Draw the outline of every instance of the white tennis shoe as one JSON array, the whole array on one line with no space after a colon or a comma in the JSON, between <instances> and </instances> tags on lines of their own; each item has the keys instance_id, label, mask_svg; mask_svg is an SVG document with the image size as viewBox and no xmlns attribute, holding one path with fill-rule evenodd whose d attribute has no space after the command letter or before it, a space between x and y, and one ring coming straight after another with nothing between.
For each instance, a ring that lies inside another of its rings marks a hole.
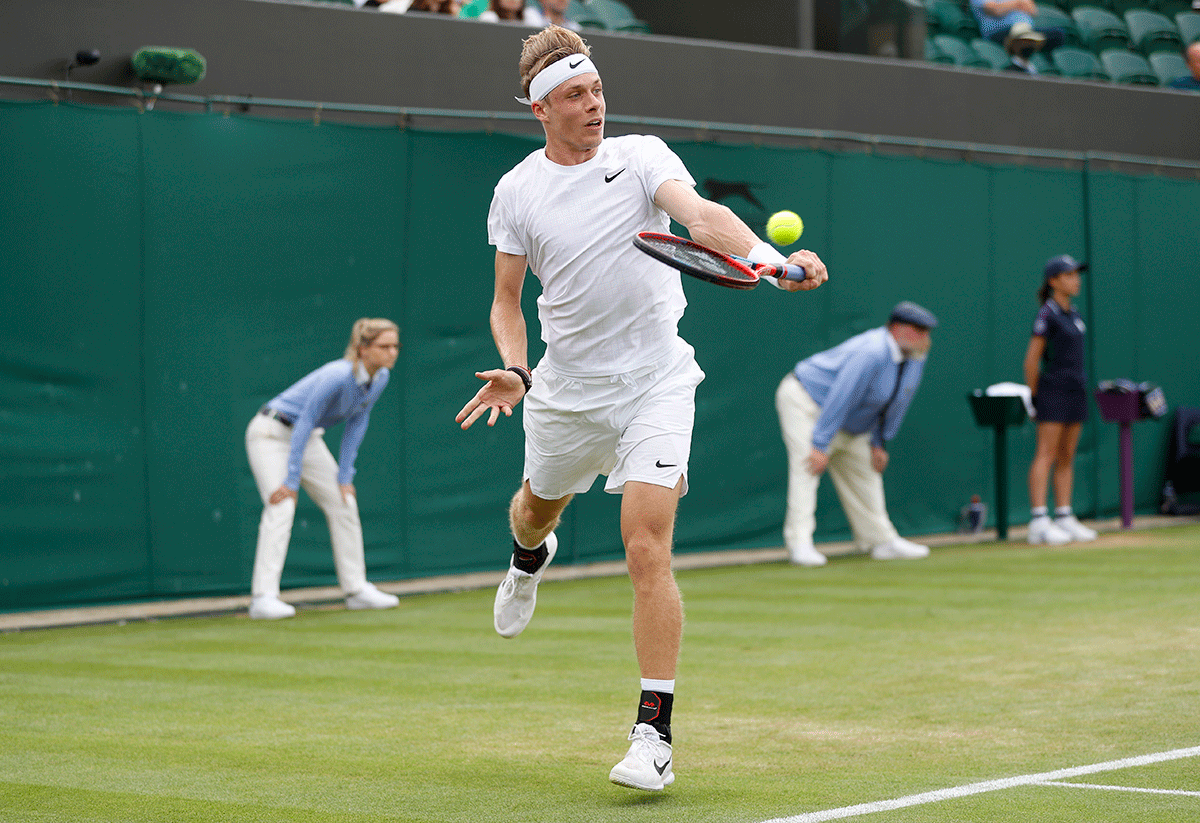
<instances>
[{"instance_id":1,"label":"white tennis shoe","mask_svg":"<svg viewBox=\"0 0 1200 823\"><path fill-rule=\"evenodd\" d=\"M510 566L506 575L498 588L494 603L494 626L497 633L506 638L514 637L521 633L531 620L536 604L537 587L545 571L555 556L557 549L557 537L552 531L544 540L547 551L547 557L538 570L531 574L515 568L510 559Z\"/></svg>"},{"instance_id":2,"label":"white tennis shoe","mask_svg":"<svg viewBox=\"0 0 1200 823\"><path fill-rule=\"evenodd\" d=\"M261 595L253 597L249 609L249 618L254 619L273 620L293 617L296 612L295 608L274 595Z\"/></svg>"},{"instance_id":3,"label":"white tennis shoe","mask_svg":"<svg viewBox=\"0 0 1200 823\"><path fill-rule=\"evenodd\" d=\"M1095 540L1098 536L1097 532L1085 526L1072 514L1068 515L1060 516L1054 518L1054 525L1069 535L1073 540L1084 541L1088 541Z\"/></svg>"},{"instance_id":4,"label":"white tennis shoe","mask_svg":"<svg viewBox=\"0 0 1200 823\"><path fill-rule=\"evenodd\" d=\"M362 590L345 598L348 610L387 609L399 606L399 598L392 594L381 591L375 586L368 582Z\"/></svg>"},{"instance_id":5,"label":"white tennis shoe","mask_svg":"<svg viewBox=\"0 0 1200 823\"><path fill-rule=\"evenodd\" d=\"M1029 523L1027 542L1033 544L1061 545L1071 542L1072 535L1060 527L1046 515L1042 515L1033 518Z\"/></svg>"},{"instance_id":6,"label":"white tennis shoe","mask_svg":"<svg viewBox=\"0 0 1200 823\"><path fill-rule=\"evenodd\" d=\"M792 564L807 567L818 567L826 565L827 561L827 557L814 548L810 542L802 544L788 547L789 559Z\"/></svg>"},{"instance_id":7,"label":"white tennis shoe","mask_svg":"<svg viewBox=\"0 0 1200 823\"><path fill-rule=\"evenodd\" d=\"M638 722L633 728L629 736L632 742L626 757L611 770L609 778L614 784L647 791L659 791L675 781L672 765L672 748L652 725Z\"/></svg>"},{"instance_id":8,"label":"white tennis shoe","mask_svg":"<svg viewBox=\"0 0 1200 823\"><path fill-rule=\"evenodd\" d=\"M929 556L930 552L929 547L909 541L901 537L897 536L886 543L873 547L871 551L872 558L880 560L903 559L921 559Z\"/></svg>"}]
</instances>

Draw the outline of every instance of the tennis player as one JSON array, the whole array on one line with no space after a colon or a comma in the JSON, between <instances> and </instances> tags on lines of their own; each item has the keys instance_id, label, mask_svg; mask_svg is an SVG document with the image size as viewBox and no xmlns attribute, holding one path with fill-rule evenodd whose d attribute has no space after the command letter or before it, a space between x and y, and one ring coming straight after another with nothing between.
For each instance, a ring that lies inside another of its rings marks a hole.
<instances>
[{"instance_id":1,"label":"tennis player","mask_svg":"<svg viewBox=\"0 0 1200 823\"><path fill-rule=\"evenodd\" d=\"M361 318L354 323L344 357L330 362L313 371L265 404L247 426L245 441L250 467L264 504L252 578L252 597L248 615L255 619L280 619L294 616L295 608L280 598L280 584L301 484L325 514L329 527L337 577L349 609L383 609L398 606L397 596L381 591L366 579L363 539L353 480L358 449L367 429L371 410L386 386L400 346L397 324L385 319ZM335 460L322 438L327 427L345 421L339 460Z\"/></svg>"},{"instance_id":2,"label":"tennis player","mask_svg":"<svg viewBox=\"0 0 1200 823\"><path fill-rule=\"evenodd\" d=\"M523 482L509 509L514 542L510 568L495 597L494 626L503 637L518 636L533 616L537 585L558 548L554 528L573 495L588 490L598 475L607 475L606 492L623 494L620 527L634 595L633 634L642 690L627 756L610 771L614 784L657 791L673 782L671 715L683 620L681 598L671 570L672 535L678 499L686 492L695 389L704 377L691 347L678 336L677 325L686 304L678 272L637 251L631 241L640 230L666 232L673 217L700 243L759 262L784 262L783 256L761 240L728 208L700 197L684 164L658 137L635 135L604 139L605 101L600 77L580 36L552 25L525 40L519 66L526 103L543 126L547 143L505 175L496 187L488 218L489 240L496 247L494 300L490 315L492 331L504 367L475 374L486 383L455 418L465 430L487 412L489 426L524 399L525 461ZM547 352L532 374L528 367L526 325L519 302L527 266L542 284L537 306ZM809 280L775 283L787 291L814 289L828 278L819 256L806 250L787 259L808 269Z\"/></svg>"}]
</instances>

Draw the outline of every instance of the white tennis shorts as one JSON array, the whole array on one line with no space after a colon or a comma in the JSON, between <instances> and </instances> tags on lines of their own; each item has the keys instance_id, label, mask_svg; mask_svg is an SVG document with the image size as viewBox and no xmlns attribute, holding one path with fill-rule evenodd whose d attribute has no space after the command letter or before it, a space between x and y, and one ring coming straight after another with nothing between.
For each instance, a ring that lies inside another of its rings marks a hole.
<instances>
[{"instance_id":1,"label":"white tennis shorts","mask_svg":"<svg viewBox=\"0 0 1200 823\"><path fill-rule=\"evenodd\" d=\"M681 346L662 362L621 375L592 378L567 377L556 374L544 360L537 365L533 387L522 403L525 438L525 476L534 495L550 501L589 490L598 475L606 475L605 492L622 494L625 483L631 480L672 488L683 478L681 494L686 494L688 464L695 411L695 389L704 378L691 346L680 341Z\"/></svg>"}]
</instances>

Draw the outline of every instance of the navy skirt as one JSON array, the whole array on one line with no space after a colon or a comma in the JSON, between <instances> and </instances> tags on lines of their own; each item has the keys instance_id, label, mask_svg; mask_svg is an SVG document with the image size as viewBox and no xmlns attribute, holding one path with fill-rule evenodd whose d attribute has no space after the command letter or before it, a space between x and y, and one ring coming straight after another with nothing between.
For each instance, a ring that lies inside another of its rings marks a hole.
<instances>
[{"instance_id":1,"label":"navy skirt","mask_svg":"<svg viewBox=\"0 0 1200 823\"><path fill-rule=\"evenodd\" d=\"M1086 391L1082 389L1060 389L1048 387L1040 387L1033 400L1038 422L1078 423L1087 420L1088 410Z\"/></svg>"}]
</instances>

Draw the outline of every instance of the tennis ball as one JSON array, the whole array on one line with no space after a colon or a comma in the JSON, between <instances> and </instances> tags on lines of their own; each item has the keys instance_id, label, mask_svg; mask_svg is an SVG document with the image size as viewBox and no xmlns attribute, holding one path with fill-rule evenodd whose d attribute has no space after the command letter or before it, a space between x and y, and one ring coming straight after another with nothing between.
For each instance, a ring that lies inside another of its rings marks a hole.
<instances>
[{"instance_id":1,"label":"tennis ball","mask_svg":"<svg viewBox=\"0 0 1200 823\"><path fill-rule=\"evenodd\" d=\"M803 223L800 217L794 212L785 210L773 214L769 219L766 225L767 236L773 243L779 246L786 246L796 242L803 232Z\"/></svg>"}]
</instances>

